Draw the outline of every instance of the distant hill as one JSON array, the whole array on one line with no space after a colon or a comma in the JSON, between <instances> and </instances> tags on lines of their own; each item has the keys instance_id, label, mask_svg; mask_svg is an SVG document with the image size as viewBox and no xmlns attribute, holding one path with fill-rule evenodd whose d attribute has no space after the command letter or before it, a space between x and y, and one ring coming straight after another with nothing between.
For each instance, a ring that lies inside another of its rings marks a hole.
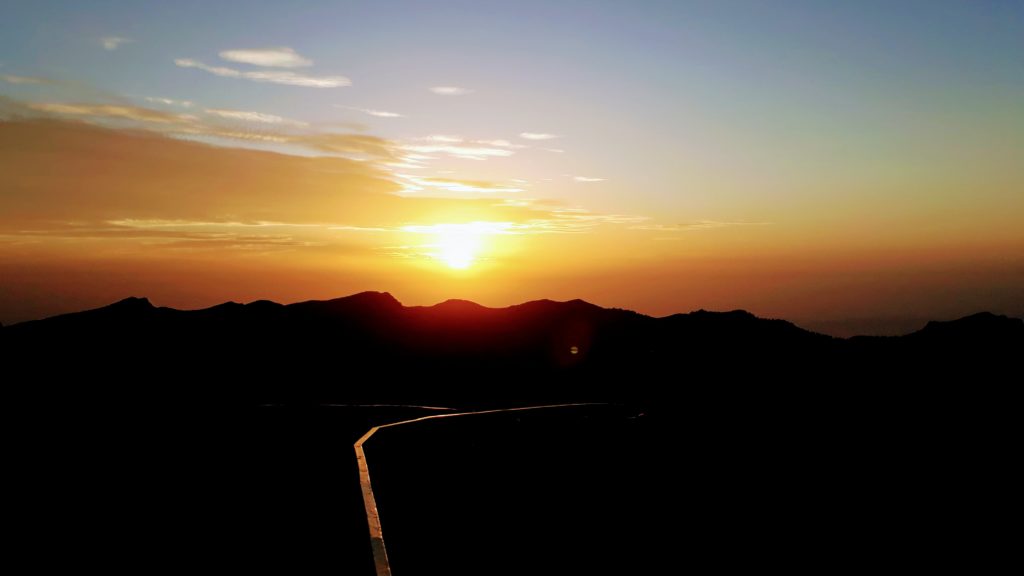
<instances>
[{"instance_id":1,"label":"distant hill","mask_svg":"<svg viewBox=\"0 0 1024 576\"><path fill-rule=\"evenodd\" d=\"M762 319L743 311L719 312L700 311L656 318L621 309L607 309L579 300L564 302L541 300L503 308L490 308L460 299L431 306L405 307L388 293L366 292L342 298L282 305L273 302L227 303L197 311L155 307L146 298L128 298L106 307L0 328L7 370L16 384L11 393L46 394L48 389L58 398L86 396L157 397L178 400L252 403L350 400L484 403L560 399L638 400L656 398L667 390L688 392L740 385L798 384L815 386L913 384L934 373L990 380L1020 357L1024 344L1024 320L983 313L950 322L932 322L920 331L900 337L835 338L804 330L786 321Z\"/></svg>"}]
</instances>

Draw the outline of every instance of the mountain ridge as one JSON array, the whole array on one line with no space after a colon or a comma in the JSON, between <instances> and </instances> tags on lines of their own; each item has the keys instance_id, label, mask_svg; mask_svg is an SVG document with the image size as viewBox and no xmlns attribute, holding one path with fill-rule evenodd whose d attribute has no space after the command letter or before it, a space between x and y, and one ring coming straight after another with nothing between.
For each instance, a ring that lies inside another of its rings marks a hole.
<instances>
[{"instance_id":1,"label":"mountain ridge","mask_svg":"<svg viewBox=\"0 0 1024 576\"><path fill-rule=\"evenodd\" d=\"M365 291L324 300L307 300L285 304L263 299L255 300L247 303L228 301L204 308L192 309L180 309L153 305L147 297L130 296L105 306L0 326L6 330L41 322L64 321L82 314L140 312L146 310L161 310L179 313L205 313L233 309L281 308L290 310L344 308L359 306L376 310L400 309L407 311L455 312L460 313L473 312L484 313L505 312L532 309L582 308L617 313L626 313L655 320L711 317L741 321L779 322L808 333L841 340L872 338L892 338L867 335L856 335L848 337L832 336L802 327L786 319L761 317L743 309L715 311L702 308L688 312L679 312L663 316L653 316L622 308L606 308L581 299L574 299L563 301L544 299L533 300L501 307L485 306L470 300L453 298L430 305L406 306L388 291ZM944 330L950 325L966 326L992 325L999 323L1005 326L1014 325L1024 326L1024 319L983 311L950 320L930 320L921 329L895 337L909 336L918 333L931 333Z\"/></svg>"},{"instance_id":2,"label":"mountain ridge","mask_svg":"<svg viewBox=\"0 0 1024 576\"><path fill-rule=\"evenodd\" d=\"M850 390L874 389L880 399L939 382L1005 383L1024 344L1024 320L984 313L929 325L905 336L838 338L812 332L784 320L759 318L746 311L711 312L704 310L658 317L576 301L536 300L502 308L488 308L466 300L447 300L431 306L404 306L389 292L364 292L340 298L281 304L263 300L246 303L227 302L197 311L158 307L145 298L131 297L100 308L0 328L0 370L18 385L7 389L10 394L45 395L91 403L99 396L114 404L141 397L205 403L358 402L453 406L594 401L654 405L681 392L696 397L744 388L744 401L777 403L796 393L848 395Z\"/></svg>"}]
</instances>

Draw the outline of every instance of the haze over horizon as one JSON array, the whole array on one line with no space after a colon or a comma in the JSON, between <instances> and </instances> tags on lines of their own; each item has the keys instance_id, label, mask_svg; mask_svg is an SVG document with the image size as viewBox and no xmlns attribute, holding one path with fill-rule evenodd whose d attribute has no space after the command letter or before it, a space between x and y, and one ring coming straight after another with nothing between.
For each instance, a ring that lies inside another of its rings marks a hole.
<instances>
[{"instance_id":1,"label":"haze over horizon","mask_svg":"<svg viewBox=\"0 0 1024 576\"><path fill-rule=\"evenodd\" d=\"M134 295L162 306L197 309L227 301L327 299L367 290L387 291L408 306L459 298L499 307L537 299L575 299L660 316L699 309L743 309L832 333L903 333L931 319L949 319L981 311L1024 317L1024 20L1024 4L1009 2L868 2L840 5L793 0L765 5L753 2L347 2L7 3L0 31L0 321L5 324L100 306Z\"/></svg>"}]
</instances>

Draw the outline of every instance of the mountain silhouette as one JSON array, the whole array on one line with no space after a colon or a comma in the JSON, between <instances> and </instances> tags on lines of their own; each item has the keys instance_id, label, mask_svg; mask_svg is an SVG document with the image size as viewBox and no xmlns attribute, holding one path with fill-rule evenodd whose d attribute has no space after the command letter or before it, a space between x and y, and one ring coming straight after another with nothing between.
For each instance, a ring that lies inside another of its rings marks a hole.
<instances>
[{"instance_id":1,"label":"mountain silhouette","mask_svg":"<svg viewBox=\"0 0 1024 576\"><path fill-rule=\"evenodd\" d=\"M245 304L230 302L197 311L157 307L145 298L128 298L102 308L7 326L0 330L9 368L59 380L60 397L86 390L69 383L94 379L88 393L115 399L128 391L134 396L152 394L171 400L250 403L358 401L480 403L570 400L650 400L667 390L711 390L716 382L749 384L775 382L818 387L911 385L930 375L980 375L1002 371L1024 347L1024 321L985 313L947 322L931 322L919 331L900 337L835 338L811 332L785 321L759 318L745 311L711 312L704 310L656 318L621 309L606 309L578 299L565 302L541 300L494 309L464 300L448 300L432 306L404 306L387 292L365 292L341 298L284 305L263 300Z\"/></svg>"}]
</instances>

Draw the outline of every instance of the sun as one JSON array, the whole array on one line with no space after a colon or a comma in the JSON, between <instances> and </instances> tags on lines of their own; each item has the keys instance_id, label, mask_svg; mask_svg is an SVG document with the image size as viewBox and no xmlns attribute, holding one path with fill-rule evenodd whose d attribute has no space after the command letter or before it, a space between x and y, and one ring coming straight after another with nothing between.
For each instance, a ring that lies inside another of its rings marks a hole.
<instances>
[{"instance_id":1,"label":"sun","mask_svg":"<svg viewBox=\"0 0 1024 576\"><path fill-rule=\"evenodd\" d=\"M442 263L453 270L465 270L470 268L481 259L488 246L490 237L496 234L507 233L511 223L477 221L468 223L452 224L438 224L426 226L406 226L403 230L431 236L431 242L422 245L424 255Z\"/></svg>"},{"instance_id":2,"label":"sun","mask_svg":"<svg viewBox=\"0 0 1024 576\"><path fill-rule=\"evenodd\" d=\"M438 232L435 257L452 269L468 269L474 262L478 256L482 242L482 233L478 231L469 229L456 229Z\"/></svg>"}]
</instances>

